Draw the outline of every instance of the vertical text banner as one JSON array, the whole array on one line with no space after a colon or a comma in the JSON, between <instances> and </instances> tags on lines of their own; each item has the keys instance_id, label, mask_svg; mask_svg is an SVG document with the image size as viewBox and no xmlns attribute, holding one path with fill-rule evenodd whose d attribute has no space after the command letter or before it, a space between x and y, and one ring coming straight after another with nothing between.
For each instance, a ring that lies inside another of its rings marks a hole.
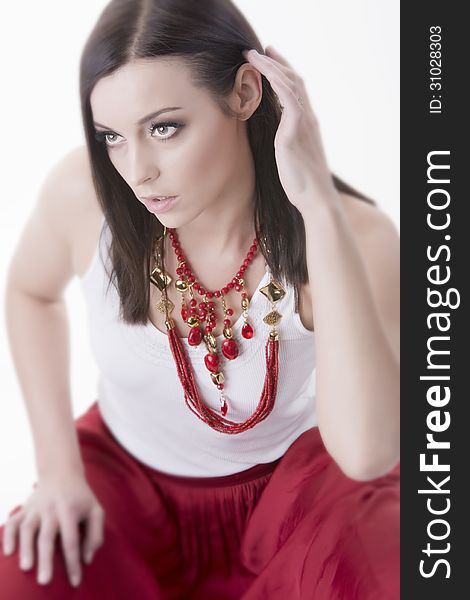
<instances>
[{"instance_id":1,"label":"vertical text banner","mask_svg":"<svg viewBox=\"0 0 470 600\"><path fill-rule=\"evenodd\" d=\"M470 373L468 291L470 251L469 186L463 184L470 171L470 154L464 140L470 136L467 93L468 25L463 13L465 4L429 1L420 5L401 2L401 273L401 317L402 329L401 362L402 381L401 390L401 599L408 600L458 599L469 597L470 567L467 535L470 531L470 502L465 492L469 480L470 436L468 413L469 394L466 388L466 375Z\"/></svg>"}]
</instances>

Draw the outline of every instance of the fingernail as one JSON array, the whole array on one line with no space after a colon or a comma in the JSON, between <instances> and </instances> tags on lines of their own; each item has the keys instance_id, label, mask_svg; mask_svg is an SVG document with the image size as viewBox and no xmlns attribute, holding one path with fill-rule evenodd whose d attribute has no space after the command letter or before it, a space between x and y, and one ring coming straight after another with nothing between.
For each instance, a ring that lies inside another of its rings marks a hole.
<instances>
[{"instance_id":1,"label":"fingernail","mask_svg":"<svg viewBox=\"0 0 470 600\"><path fill-rule=\"evenodd\" d=\"M75 574L70 577L72 586L77 587L79 587L78 586L80 582L80 578L78 574Z\"/></svg>"},{"instance_id":2,"label":"fingernail","mask_svg":"<svg viewBox=\"0 0 470 600\"><path fill-rule=\"evenodd\" d=\"M30 568L30 559L27 557L22 557L20 567L21 565L21 569L26 570Z\"/></svg>"},{"instance_id":3,"label":"fingernail","mask_svg":"<svg viewBox=\"0 0 470 600\"><path fill-rule=\"evenodd\" d=\"M38 582L39 584L43 584L47 583L47 572L45 571L40 571L38 578Z\"/></svg>"},{"instance_id":4,"label":"fingernail","mask_svg":"<svg viewBox=\"0 0 470 600\"><path fill-rule=\"evenodd\" d=\"M90 552L86 553L84 559L87 564L90 564L92 560L92 554L93 553Z\"/></svg>"},{"instance_id":5,"label":"fingernail","mask_svg":"<svg viewBox=\"0 0 470 600\"><path fill-rule=\"evenodd\" d=\"M3 548L4 554L7 555L11 554L12 552L12 547L10 543L6 543Z\"/></svg>"}]
</instances>

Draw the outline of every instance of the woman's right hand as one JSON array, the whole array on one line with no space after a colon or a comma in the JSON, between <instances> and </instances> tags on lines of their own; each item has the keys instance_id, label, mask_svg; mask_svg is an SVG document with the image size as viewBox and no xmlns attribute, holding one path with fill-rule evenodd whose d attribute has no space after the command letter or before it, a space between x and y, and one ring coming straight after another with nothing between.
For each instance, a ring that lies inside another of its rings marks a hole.
<instances>
[{"instance_id":1,"label":"woman's right hand","mask_svg":"<svg viewBox=\"0 0 470 600\"><path fill-rule=\"evenodd\" d=\"M75 474L59 478L40 478L33 491L18 511L10 515L4 526L3 535L3 550L6 555L12 554L15 550L17 536L19 533L19 565L22 570L30 570L34 565L35 555L34 540L36 532L39 528L36 548L38 561L37 578L38 583L49 583L53 574L53 560L56 534L60 532L61 544L71 585L78 586L81 579L81 569L80 556L82 551L83 560L89 564L94 554L104 541L104 523L105 511L90 488L84 476ZM79 525L83 521L85 525L85 536L81 550L80 546Z\"/></svg>"}]
</instances>

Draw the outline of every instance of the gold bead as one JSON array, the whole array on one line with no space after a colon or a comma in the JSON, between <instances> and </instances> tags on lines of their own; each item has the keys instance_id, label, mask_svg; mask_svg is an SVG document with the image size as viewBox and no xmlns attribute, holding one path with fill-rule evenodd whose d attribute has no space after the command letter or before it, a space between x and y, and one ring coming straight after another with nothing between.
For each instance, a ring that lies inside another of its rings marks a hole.
<instances>
[{"instance_id":1,"label":"gold bead","mask_svg":"<svg viewBox=\"0 0 470 600\"><path fill-rule=\"evenodd\" d=\"M199 319L193 315L192 315L190 316L189 316L186 322L192 328L199 326Z\"/></svg>"},{"instance_id":2,"label":"gold bead","mask_svg":"<svg viewBox=\"0 0 470 600\"><path fill-rule=\"evenodd\" d=\"M179 279L175 282L175 286L178 291L182 293L187 291L188 287L187 283L183 280L179 280Z\"/></svg>"},{"instance_id":3,"label":"gold bead","mask_svg":"<svg viewBox=\"0 0 470 600\"><path fill-rule=\"evenodd\" d=\"M225 380L222 372L218 372L216 373L211 373L211 378L214 384L216 384L216 385L224 383Z\"/></svg>"},{"instance_id":4,"label":"gold bead","mask_svg":"<svg viewBox=\"0 0 470 600\"><path fill-rule=\"evenodd\" d=\"M249 300L247 298L243 298L242 297L241 304L243 310L247 310L249 306Z\"/></svg>"},{"instance_id":5,"label":"gold bead","mask_svg":"<svg viewBox=\"0 0 470 600\"><path fill-rule=\"evenodd\" d=\"M204 335L204 340L209 351L210 350L215 350L217 346L217 343L216 339L212 333Z\"/></svg>"},{"instance_id":6,"label":"gold bead","mask_svg":"<svg viewBox=\"0 0 470 600\"><path fill-rule=\"evenodd\" d=\"M279 339L278 332L277 330L271 330L269 336L270 341L276 341Z\"/></svg>"},{"instance_id":7,"label":"gold bead","mask_svg":"<svg viewBox=\"0 0 470 600\"><path fill-rule=\"evenodd\" d=\"M225 327L223 330L223 334L226 339L231 339L232 337L232 329L229 327Z\"/></svg>"}]
</instances>

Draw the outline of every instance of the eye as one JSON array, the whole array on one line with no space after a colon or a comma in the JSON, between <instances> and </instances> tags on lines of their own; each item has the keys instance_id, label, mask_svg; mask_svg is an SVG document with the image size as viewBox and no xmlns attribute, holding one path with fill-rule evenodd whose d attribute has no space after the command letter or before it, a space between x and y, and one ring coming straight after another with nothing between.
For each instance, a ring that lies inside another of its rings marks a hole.
<instances>
[{"instance_id":1,"label":"eye","mask_svg":"<svg viewBox=\"0 0 470 600\"><path fill-rule=\"evenodd\" d=\"M183 125L179 123L175 122L164 122L158 123L152 122L148 129L148 133L153 134L156 130L161 129L165 129L172 128L177 131L183 127ZM156 136L162 141L167 141L172 138L177 134L175 133L168 137L162 137Z\"/></svg>"},{"instance_id":2,"label":"eye","mask_svg":"<svg viewBox=\"0 0 470 600\"><path fill-rule=\"evenodd\" d=\"M157 137L160 141L165 142L175 137L178 133L174 133L170 136L164 137L151 135L157 130L172 128L178 131L185 125L175 122L152 122L146 131L153 137ZM111 131L99 131L95 130L95 138L98 142L103 144L108 147L113 147L118 145L115 139L121 136ZM110 140L109 137L114 137L114 140Z\"/></svg>"},{"instance_id":3,"label":"eye","mask_svg":"<svg viewBox=\"0 0 470 600\"><path fill-rule=\"evenodd\" d=\"M99 131L95 130L95 138L98 142L107 146L113 146L117 144L112 143L114 142L109 143L108 136L116 136L117 134L107 131Z\"/></svg>"}]
</instances>

